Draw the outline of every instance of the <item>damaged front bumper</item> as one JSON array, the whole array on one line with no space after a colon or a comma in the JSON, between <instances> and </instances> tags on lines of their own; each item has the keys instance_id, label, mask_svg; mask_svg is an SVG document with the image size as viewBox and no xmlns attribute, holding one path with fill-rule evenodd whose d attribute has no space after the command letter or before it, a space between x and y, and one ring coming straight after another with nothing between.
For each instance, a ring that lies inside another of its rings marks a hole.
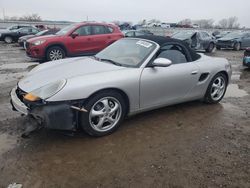
<instances>
[{"instance_id":1,"label":"damaged front bumper","mask_svg":"<svg viewBox=\"0 0 250 188\"><path fill-rule=\"evenodd\" d=\"M84 100L78 101L66 101L58 102L34 103L30 104L25 102L20 96L19 93L20 92L18 88L13 88L10 94L11 96L11 104L14 111L17 111L23 114L32 116L42 125L47 128L61 130L69 130L73 131L77 129L78 129L78 116L79 112L87 112L83 107L82 109L83 101Z\"/></svg>"}]
</instances>

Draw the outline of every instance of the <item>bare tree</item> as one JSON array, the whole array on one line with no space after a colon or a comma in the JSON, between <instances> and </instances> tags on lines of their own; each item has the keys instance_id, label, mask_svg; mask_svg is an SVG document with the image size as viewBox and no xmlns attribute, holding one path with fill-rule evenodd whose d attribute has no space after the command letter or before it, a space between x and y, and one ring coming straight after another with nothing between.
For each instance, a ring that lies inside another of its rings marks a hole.
<instances>
[{"instance_id":1,"label":"bare tree","mask_svg":"<svg viewBox=\"0 0 250 188\"><path fill-rule=\"evenodd\" d=\"M238 22L238 18L236 17L231 17L229 18L228 19L228 28L230 29L239 28L240 24Z\"/></svg>"},{"instance_id":2,"label":"bare tree","mask_svg":"<svg viewBox=\"0 0 250 188\"><path fill-rule=\"evenodd\" d=\"M22 21L42 21L41 17L37 14L31 14L29 15L25 15L20 17L16 16L8 17L6 15L5 20L15 21L19 21L17 20Z\"/></svg>"},{"instance_id":3,"label":"bare tree","mask_svg":"<svg viewBox=\"0 0 250 188\"><path fill-rule=\"evenodd\" d=\"M218 22L218 26L221 28L227 28L228 26L228 20L227 19L223 19Z\"/></svg>"},{"instance_id":4,"label":"bare tree","mask_svg":"<svg viewBox=\"0 0 250 188\"><path fill-rule=\"evenodd\" d=\"M236 17L231 17L229 18L220 20L218 23L218 26L221 28L235 29L240 27L240 24L238 22L238 18Z\"/></svg>"},{"instance_id":5,"label":"bare tree","mask_svg":"<svg viewBox=\"0 0 250 188\"><path fill-rule=\"evenodd\" d=\"M213 28L214 24L214 20L212 19L202 19L198 20L194 20L193 23L199 25L200 28L206 28L204 29Z\"/></svg>"},{"instance_id":6,"label":"bare tree","mask_svg":"<svg viewBox=\"0 0 250 188\"><path fill-rule=\"evenodd\" d=\"M37 14L31 14L29 15L25 15L19 18L19 20L24 21L41 21L42 20L40 16Z\"/></svg>"},{"instance_id":7,"label":"bare tree","mask_svg":"<svg viewBox=\"0 0 250 188\"><path fill-rule=\"evenodd\" d=\"M185 19L180 21L179 20L179 24L184 25L192 25L192 20L190 19Z\"/></svg>"}]
</instances>

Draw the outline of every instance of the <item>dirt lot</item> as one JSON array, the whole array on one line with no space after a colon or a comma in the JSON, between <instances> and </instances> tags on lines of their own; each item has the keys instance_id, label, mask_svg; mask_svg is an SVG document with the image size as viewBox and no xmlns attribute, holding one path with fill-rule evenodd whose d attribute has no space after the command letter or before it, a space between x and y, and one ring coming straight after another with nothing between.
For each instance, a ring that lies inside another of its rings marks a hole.
<instances>
[{"instance_id":1,"label":"dirt lot","mask_svg":"<svg viewBox=\"0 0 250 188\"><path fill-rule=\"evenodd\" d=\"M81 133L69 137L56 131L42 130L33 134L27 140L20 137L23 127L29 123L26 118L11 110L9 103L9 91L33 64L31 60L26 57L22 49L14 45L6 45L0 42L0 166L0 187L5 187L9 184L15 182L21 183L26 188L88 187L167 187L172 188L221 187L250 188L250 94L250 71L241 66L243 52L225 51L216 51L213 55L227 58L232 63L234 71L231 84L228 89L226 96L220 104L214 105L206 105L200 102L193 102L169 107L141 114L127 119L116 133L102 138L92 138Z\"/></svg>"}]
</instances>

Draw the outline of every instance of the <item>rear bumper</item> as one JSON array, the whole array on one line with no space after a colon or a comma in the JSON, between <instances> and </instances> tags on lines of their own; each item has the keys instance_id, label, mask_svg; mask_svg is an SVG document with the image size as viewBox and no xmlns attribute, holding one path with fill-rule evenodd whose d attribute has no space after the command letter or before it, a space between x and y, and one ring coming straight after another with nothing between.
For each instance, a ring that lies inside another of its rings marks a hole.
<instances>
[{"instance_id":1,"label":"rear bumper","mask_svg":"<svg viewBox=\"0 0 250 188\"><path fill-rule=\"evenodd\" d=\"M33 116L37 121L45 127L50 129L65 130L76 130L78 127L78 111L72 109L72 104L66 101L62 102L58 102L47 104L32 104L32 107L28 104L26 104L18 97L17 92L16 93L17 88L13 88L11 92L11 104L14 111L18 111L22 114L29 115Z\"/></svg>"}]
</instances>

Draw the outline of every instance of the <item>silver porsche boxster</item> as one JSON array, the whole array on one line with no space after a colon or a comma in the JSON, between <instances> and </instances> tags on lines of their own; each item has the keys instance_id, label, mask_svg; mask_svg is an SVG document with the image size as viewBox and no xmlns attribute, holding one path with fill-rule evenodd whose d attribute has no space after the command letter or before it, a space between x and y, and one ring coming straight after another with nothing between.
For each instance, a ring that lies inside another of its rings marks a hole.
<instances>
[{"instance_id":1,"label":"silver porsche boxster","mask_svg":"<svg viewBox=\"0 0 250 188\"><path fill-rule=\"evenodd\" d=\"M179 40L156 36L143 36L136 38L125 38L119 40L92 57L81 57L66 59L45 63L38 66L31 70L24 78L20 80L15 88L11 92L11 102L13 109L30 116L34 117L45 127L53 129L68 130L77 130L81 128L90 135L95 136L102 136L110 133L116 130L126 116L166 106L193 100L202 100L207 103L217 103L223 98L232 73L230 64L226 59L220 58L209 57L202 54L198 54L188 47L186 43Z\"/></svg>"}]
</instances>

